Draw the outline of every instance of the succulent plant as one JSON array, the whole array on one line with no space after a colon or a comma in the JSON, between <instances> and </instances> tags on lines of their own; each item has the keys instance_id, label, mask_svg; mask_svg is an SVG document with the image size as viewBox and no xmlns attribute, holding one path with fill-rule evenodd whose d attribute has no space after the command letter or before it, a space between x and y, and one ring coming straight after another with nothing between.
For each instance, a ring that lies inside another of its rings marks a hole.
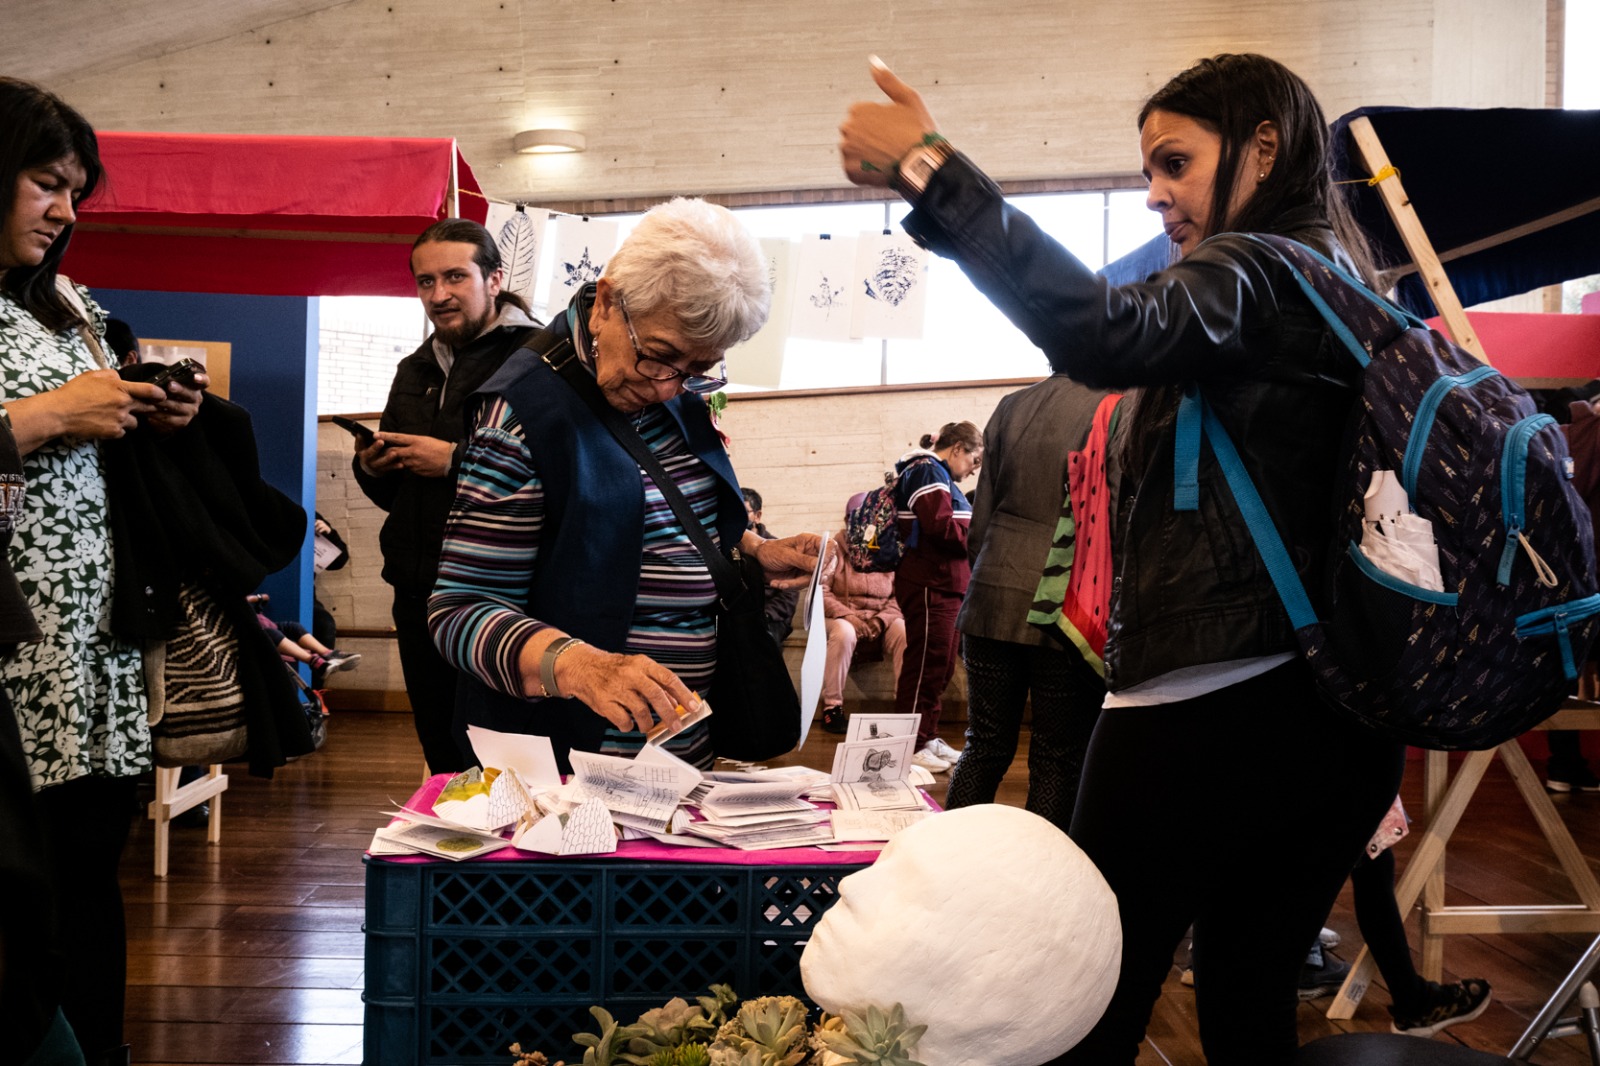
<instances>
[{"instance_id":1,"label":"succulent plant","mask_svg":"<svg viewBox=\"0 0 1600 1066\"><path fill-rule=\"evenodd\" d=\"M870 1006L865 1016L848 1011L843 1012L845 1033L826 1026L819 1027L817 1034L831 1052L843 1057L845 1062L859 1066L924 1066L911 1056L927 1025L907 1025L902 1005L896 1003L887 1014L875 1006Z\"/></svg>"},{"instance_id":2,"label":"succulent plant","mask_svg":"<svg viewBox=\"0 0 1600 1066\"><path fill-rule=\"evenodd\" d=\"M712 1046L714 1064L721 1066L724 1060L714 1053L720 1051L739 1052L739 1058L726 1060L740 1066L798 1066L809 1057L805 1006L793 996L762 997L742 1003L735 1017L722 1025Z\"/></svg>"},{"instance_id":3,"label":"succulent plant","mask_svg":"<svg viewBox=\"0 0 1600 1066\"><path fill-rule=\"evenodd\" d=\"M728 1010L737 1006L738 998L731 986L724 984L710 985L710 995L697 997L697 1001L707 1019L714 1028L720 1028L728 1019Z\"/></svg>"},{"instance_id":4,"label":"succulent plant","mask_svg":"<svg viewBox=\"0 0 1600 1066\"><path fill-rule=\"evenodd\" d=\"M601 1027L600 1034L582 1033L574 1035L574 1041L585 1048L582 1066L613 1066L617 1063L627 1061L621 1057L627 1043L641 1033L636 1026L620 1026L609 1012L598 1006L591 1006L589 1010Z\"/></svg>"},{"instance_id":5,"label":"succulent plant","mask_svg":"<svg viewBox=\"0 0 1600 1066\"><path fill-rule=\"evenodd\" d=\"M707 1018L703 1006L691 1006L681 998L674 998L662 1007L645 1012L632 1027L633 1033L617 1056L623 1062L638 1066L676 1066L675 1060L660 1061L661 1051L672 1051L694 1042L707 1042L715 1035L717 1025Z\"/></svg>"}]
</instances>

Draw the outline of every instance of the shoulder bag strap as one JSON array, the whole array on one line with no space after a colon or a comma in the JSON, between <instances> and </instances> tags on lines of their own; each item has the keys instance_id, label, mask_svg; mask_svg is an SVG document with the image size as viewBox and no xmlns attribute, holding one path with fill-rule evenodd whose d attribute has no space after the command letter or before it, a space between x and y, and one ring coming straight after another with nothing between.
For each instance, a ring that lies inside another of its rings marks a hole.
<instances>
[{"instance_id":1,"label":"shoulder bag strap","mask_svg":"<svg viewBox=\"0 0 1600 1066\"><path fill-rule=\"evenodd\" d=\"M689 539L702 554L724 606L730 603L744 591L744 581L737 568L716 547L679 489L629 421L607 402L596 381L578 362L575 350L567 337L560 345L541 355L542 360L567 382L587 404L599 420L650 477L669 505Z\"/></svg>"},{"instance_id":2,"label":"shoulder bag strap","mask_svg":"<svg viewBox=\"0 0 1600 1066\"><path fill-rule=\"evenodd\" d=\"M75 311L80 319L79 334L100 369L111 369L114 365L108 356L90 324L90 315L73 282L65 276L58 274L56 278L57 291Z\"/></svg>"}]
</instances>

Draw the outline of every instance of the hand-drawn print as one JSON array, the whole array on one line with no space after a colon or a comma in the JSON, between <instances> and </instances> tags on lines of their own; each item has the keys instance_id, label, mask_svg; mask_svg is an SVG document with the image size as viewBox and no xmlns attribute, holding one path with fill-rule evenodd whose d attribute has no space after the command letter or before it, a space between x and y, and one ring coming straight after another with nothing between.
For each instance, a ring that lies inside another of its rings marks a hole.
<instances>
[{"instance_id":1,"label":"hand-drawn print","mask_svg":"<svg viewBox=\"0 0 1600 1066\"><path fill-rule=\"evenodd\" d=\"M902 233L870 233L860 236L856 275L860 299L854 301L851 336L916 339L922 335L926 294L927 254Z\"/></svg>"}]
</instances>

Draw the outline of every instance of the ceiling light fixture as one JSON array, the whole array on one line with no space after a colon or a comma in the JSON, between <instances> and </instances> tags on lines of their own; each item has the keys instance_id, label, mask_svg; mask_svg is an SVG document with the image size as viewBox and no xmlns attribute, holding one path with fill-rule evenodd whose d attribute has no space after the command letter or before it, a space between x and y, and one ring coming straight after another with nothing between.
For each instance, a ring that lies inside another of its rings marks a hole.
<instances>
[{"instance_id":1,"label":"ceiling light fixture","mask_svg":"<svg viewBox=\"0 0 1600 1066\"><path fill-rule=\"evenodd\" d=\"M516 152L526 154L549 154L583 152L586 147L586 139L583 133L564 129L547 128L523 131L514 135L513 146Z\"/></svg>"}]
</instances>

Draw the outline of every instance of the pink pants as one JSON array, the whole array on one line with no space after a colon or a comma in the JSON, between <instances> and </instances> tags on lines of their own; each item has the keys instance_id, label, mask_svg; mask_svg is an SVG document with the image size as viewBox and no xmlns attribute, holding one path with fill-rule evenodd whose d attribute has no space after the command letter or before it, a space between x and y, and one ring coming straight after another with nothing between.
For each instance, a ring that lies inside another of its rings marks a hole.
<instances>
[{"instance_id":1,"label":"pink pants","mask_svg":"<svg viewBox=\"0 0 1600 1066\"><path fill-rule=\"evenodd\" d=\"M848 620L841 618L827 619L826 638L826 654L822 695L823 707L840 706L844 703L844 686L858 639L855 630ZM892 665L894 682L897 686L906 643L906 631L903 619L896 619L886 630L884 636L884 656Z\"/></svg>"}]
</instances>

